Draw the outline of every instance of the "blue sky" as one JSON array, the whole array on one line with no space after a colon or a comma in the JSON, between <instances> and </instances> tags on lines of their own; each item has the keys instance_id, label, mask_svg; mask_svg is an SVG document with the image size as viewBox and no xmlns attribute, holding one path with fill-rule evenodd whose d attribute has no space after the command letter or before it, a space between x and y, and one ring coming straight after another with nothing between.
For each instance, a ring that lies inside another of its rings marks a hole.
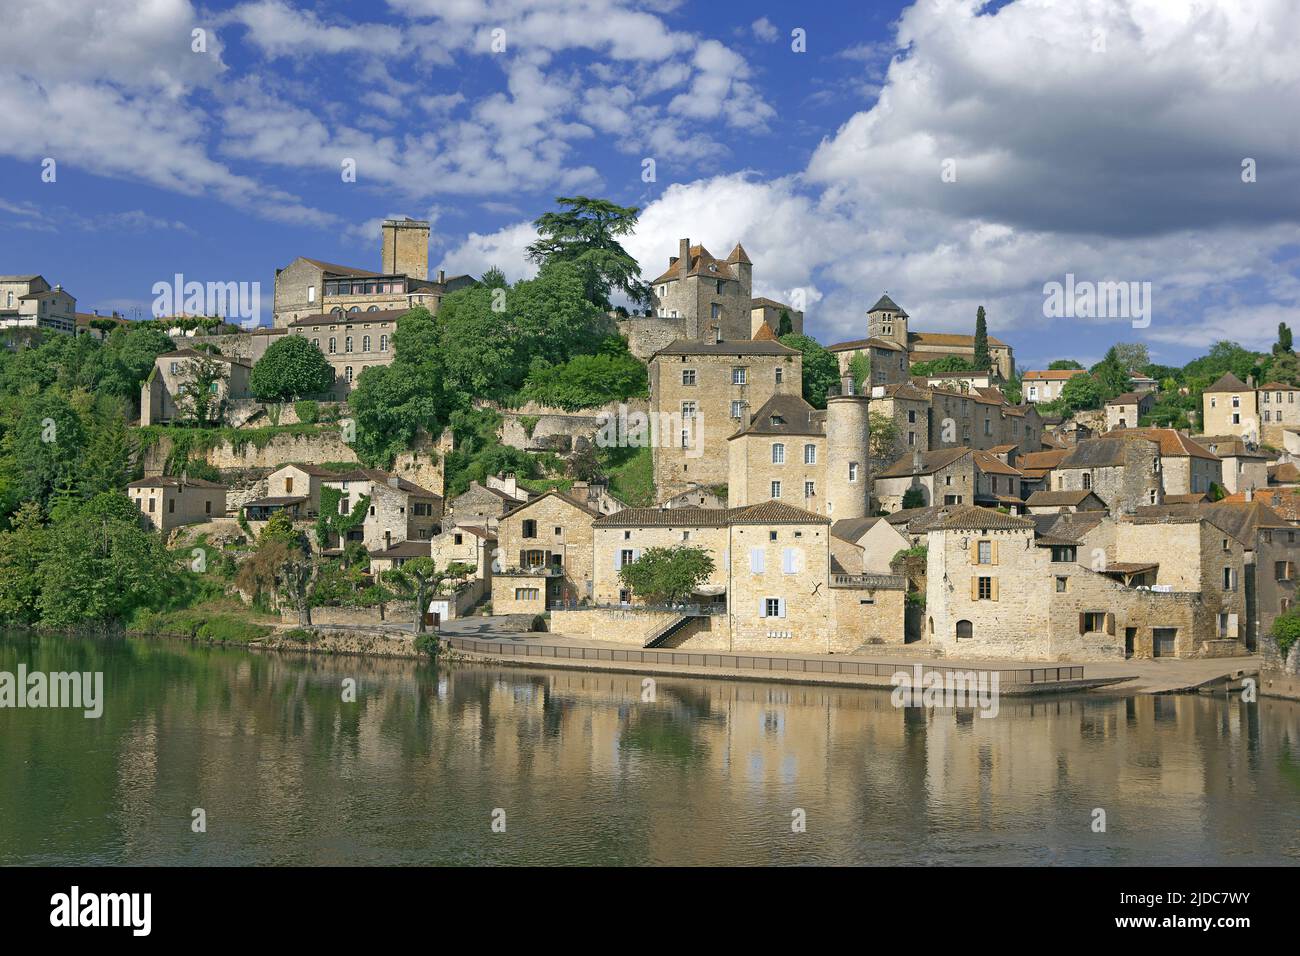
<instances>
[{"instance_id":1,"label":"blue sky","mask_svg":"<svg viewBox=\"0 0 1300 956\"><path fill-rule=\"evenodd\" d=\"M512 278L525 273L529 222L560 194L586 193L645 208L640 230L627 244L652 279L687 235L720 255L742 240L755 263L755 294L806 301L808 330L826 343L865 335L863 310L886 289L925 331L970 331L976 306L986 305L993 334L1015 345L1022 369L1066 356L1094 362L1112 341L1146 341L1157 361L1182 363L1224 336L1266 349L1279 321L1300 322L1296 223L1300 219L1299 24L1282 1L1251 3L1163 0L772 4L612 0L404 0L307 4L284 0L202 5L183 0L29 0L5 16L10 35L0 73L0 111L10 128L0 146L0 273L39 272L77 295L79 310L149 310L152 284L178 273L202 281L261 281L267 322L274 269L302 255L377 269L379 219L398 214L433 220L432 269L478 273L496 263ZM1138 329L1127 319L1043 317L1043 285L1069 273L1081 282L1151 282L1152 322ZM342 160L356 160L357 182L342 182ZM56 181L41 181L45 158L57 161ZM193 29L205 30L206 50L193 51ZM1242 182L1244 160L1253 160L1255 182ZM643 182L644 160L654 160L655 181Z\"/></svg>"}]
</instances>

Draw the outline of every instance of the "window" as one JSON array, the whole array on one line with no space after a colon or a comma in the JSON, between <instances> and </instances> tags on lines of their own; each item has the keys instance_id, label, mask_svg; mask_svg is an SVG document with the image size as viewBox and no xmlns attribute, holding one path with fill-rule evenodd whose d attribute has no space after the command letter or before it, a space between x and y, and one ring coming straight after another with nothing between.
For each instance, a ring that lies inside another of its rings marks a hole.
<instances>
[{"instance_id":1,"label":"window","mask_svg":"<svg viewBox=\"0 0 1300 956\"><path fill-rule=\"evenodd\" d=\"M1077 559L1077 546L1051 546L1051 559L1053 563L1074 563Z\"/></svg>"},{"instance_id":2,"label":"window","mask_svg":"<svg viewBox=\"0 0 1300 956\"><path fill-rule=\"evenodd\" d=\"M353 379L353 367L347 366L344 371L344 376L347 383L352 383Z\"/></svg>"},{"instance_id":3,"label":"window","mask_svg":"<svg viewBox=\"0 0 1300 956\"><path fill-rule=\"evenodd\" d=\"M711 318L716 319L720 318L721 312L721 306L717 303L711 303Z\"/></svg>"},{"instance_id":4,"label":"window","mask_svg":"<svg viewBox=\"0 0 1300 956\"><path fill-rule=\"evenodd\" d=\"M168 499L168 513L170 514L175 512L175 499Z\"/></svg>"},{"instance_id":5,"label":"window","mask_svg":"<svg viewBox=\"0 0 1300 956\"><path fill-rule=\"evenodd\" d=\"M454 545L463 545L463 534L455 534L453 537Z\"/></svg>"},{"instance_id":6,"label":"window","mask_svg":"<svg viewBox=\"0 0 1300 956\"><path fill-rule=\"evenodd\" d=\"M682 369L682 386L696 386L696 369Z\"/></svg>"},{"instance_id":7,"label":"window","mask_svg":"<svg viewBox=\"0 0 1300 956\"><path fill-rule=\"evenodd\" d=\"M784 464L785 458L785 447L783 443L773 443L771 447L771 460L773 464Z\"/></svg>"},{"instance_id":8,"label":"window","mask_svg":"<svg viewBox=\"0 0 1300 956\"><path fill-rule=\"evenodd\" d=\"M362 343L362 352L371 352L371 335L364 335Z\"/></svg>"},{"instance_id":9,"label":"window","mask_svg":"<svg viewBox=\"0 0 1300 956\"><path fill-rule=\"evenodd\" d=\"M848 465L848 481L851 483L856 483L858 479L859 466L857 462L850 462Z\"/></svg>"},{"instance_id":10,"label":"window","mask_svg":"<svg viewBox=\"0 0 1300 956\"><path fill-rule=\"evenodd\" d=\"M538 600L539 596L539 589L534 587L529 587L525 588L515 588L515 600L520 601Z\"/></svg>"},{"instance_id":11,"label":"window","mask_svg":"<svg viewBox=\"0 0 1300 956\"><path fill-rule=\"evenodd\" d=\"M986 540L980 540L977 545L977 564L986 565L993 563L992 551L993 547L993 542Z\"/></svg>"},{"instance_id":12,"label":"window","mask_svg":"<svg viewBox=\"0 0 1300 956\"><path fill-rule=\"evenodd\" d=\"M815 445L810 443L804 445L804 463L807 465L812 465L816 464L817 456L817 450Z\"/></svg>"},{"instance_id":13,"label":"window","mask_svg":"<svg viewBox=\"0 0 1300 956\"><path fill-rule=\"evenodd\" d=\"M1294 575L1294 565L1288 561L1277 561L1275 564L1275 579L1279 581L1288 581L1292 579Z\"/></svg>"},{"instance_id":14,"label":"window","mask_svg":"<svg viewBox=\"0 0 1300 956\"><path fill-rule=\"evenodd\" d=\"M179 362L173 361L170 364L170 374L175 375L179 373Z\"/></svg>"},{"instance_id":15,"label":"window","mask_svg":"<svg viewBox=\"0 0 1300 956\"><path fill-rule=\"evenodd\" d=\"M973 626L971 621L967 620L959 620L956 625L956 637L958 640L969 639L973 638Z\"/></svg>"},{"instance_id":16,"label":"window","mask_svg":"<svg viewBox=\"0 0 1300 956\"><path fill-rule=\"evenodd\" d=\"M154 513L156 509L156 499L151 497L149 500L149 507L148 509L150 513Z\"/></svg>"},{"instance_id":17,"label":"window","mask_svg":"<svg viewBox=\"0 0 1300 956\"><path fill-rule=\"evenodd\" d=\"M1088 472L1084 472L1082 475L1082 488L1085 490L1090 490L1092 486L1092 475Z\"/></svg>"},{"instance_id":18,"label":"window","mask_svg":"<svg viewBox=\"0 0 1300 956\"><path fill-rule=\"evenodd\" d=\"M764 598L762 616L765 617L785 617L782 598Z\"/></svg>"},{"instance_id":19,"label":"window","mask_svg":"<svg viewBox=\"0 0 1300 956\"><path fill-rule=\"evenodd\" d=\"M733 385L745 385L747 381L747 369L744 367L737 367L732 369L732 381Z\"/></svg>"},{"instance_id":20,"label":"window","mask_svg":"<svg viewBox=\"0 0 1300 956\"><path fill-rule=\"evenodd\" d=\"M1105 632L1107 629L1106 612L1083 612L1081 615L1081 633Z\"/></svg>"},{"instance_id":21,"label":"window","mask_svg":"<svg viewBox=\"0 0 1300 956\"><path fill-rule=\"evenodd\" d=\"M329 354L336 354L337 350L337 341L335 337L330 337L328 341L328 350Z\"/></svg>"},{"instance_id":22,"label":"window","mask_svg":"<svg viewBox=\"0 0 1300 956\"><path fill-rule=\"evenodd\" d=\"M312 338L312 343L318 350L320 346L320 342L319 338Z\"/></svg>"},{"instance_id":23,"label":"window","mask_svg":"<svg viewBox=\"0 0 1300 956\"><path fill-rule=\"evenodd\" d=\"M620 567L628 565L633 563L635 559L635 554L633 549L622 549L619 554L619 563Z\"/></svg>"},{"instance_id":24,"label":"window","mask_svg":"<svg viewBox=\"0 0 1300 956\"><path fill-rule=\"evenodd\" d=\"M210 501L205 501L205 514L211 514L212 501L208 500Z\"/></svg>"},{"instance_id":25,"label":"window","mask_svg":"<svg viewBox=\"0 0 1300 956\"><path fill-rule=\"evenodd\" d=\"M690 419L696 417L697 407L696 402L692 401L683 401L681 404L681 413L683 419Z\"/></svg>"},{"instance_id":26,"label":"window","mask_svg":"<svg viewBox=\"0 0 1300 956\"><path fill-rule=\"evenodd\" d=\"M982 576L976 579L977 589L976 600L993 600L994 586L994 578Z\"/></svg>"},{"instance_id":27,"label":"window","mask_svg":"<svg viewBox=\"0 0 1300 956\"><path fill-rule=\"evenodd\" d=\"M770 497L773 499L781 499L781 482L778 480L773 480L770 485Z\"/></svg>"},{"instance_id":28,"label":"window","mask_svg":"<svg viewBox=\"0 0 1300 956\"><path fill-rule=\"evenodd\" d=\"M804 498L810 498L815 496L815 485L814 481L808 480L804 482Z\"/></svg>"},{"instance_id":29,"label":"window","mask_svg":"<svg viewBox=\"0 0 1300 956\"><path fill-rule=\"evenodd\" d=\"M345 338L345 345L344 347L345 353L351 353L353 350L353 339L350 335Z\"/></svg>"},{"instance_id":30,"label":"window","mask_svg":"<svg viewBox=\"0 0 1300 956\"><path fill-rule=\"evenodd\" d=\"M741 419L744 414L744 401L731 401L731 419Z\"/></svg>"},{"instance_id":31,"label":"window","mask_svg":"<svg viewBox=\"0 0 1300 956\"><path fill-rule=\"evenodd\" d=\"M779 385L783 383L783 368L778 366L775 370L775 383Z\"/></svg>"},{"instance_id":32,"label":"window","mask_svg":"<svg viewBox=\"0 0 1300 956\"><path fill-rule=\"evenodd\" d=\"M285 478L284 483L284 487L286 495L291 495L294 487L294 478L290 476Z\"/></svg>"},{"instance_id":33,"label":"window","mask_svg":"<svg viewBox=\"0 0 1300 956\"><path fill-rule=\"evenodd\" d=\"M525 519L522 523L522 537L528 539L537 538L537 525L535 520L529 519Z\"/></svg>"},{"instance_id":34,"label":"window","mask_svg":"<svg viewBox=\"0 0 1300 956\"><path fill-rule=\"evenodd\" d=\"M379 351L384 352L388 351L388 335L380 335L380 346Z\"/></svg>"},{"instance_id":35,"label":"window","mask_svg":"<svg viewBox=\"0 0 1300 956\"><path fill-rule=\"evenodd\" d=\"M1223 568L1223 590L1236 591L1236 572L1230 567Z\"/></svg>"},{"instance_id":36,"label":"window","mask_svg":"<svg viewBox=\"0 0 1300 956\"><path fill-rule=\"evenodd\" d=\"M908 423L916 423L916 414L915 410L908 410Z\"/></svg>"},{"instance_id":37,"label":"window","mask_svg":"<svg viewBox=\"0 0 1300 956\"><path fill-rule=\"evenodd\" d=\"M1065 593L1068 588L1068 577L1056 577L1055 581L1056 583L1056 591L1059 593Z\"/></svg>"}]
</instances>

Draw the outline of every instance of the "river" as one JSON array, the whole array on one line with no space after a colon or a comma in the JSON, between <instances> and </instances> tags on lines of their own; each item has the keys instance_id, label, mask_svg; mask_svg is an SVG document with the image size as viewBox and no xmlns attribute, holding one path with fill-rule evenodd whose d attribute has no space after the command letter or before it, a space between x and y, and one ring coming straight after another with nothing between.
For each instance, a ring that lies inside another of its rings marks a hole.
<instances>
[{"instance_id":1,"label":"river","mask_svg":"<svg viewBox=\"0 0 1300 956\"><path fill-rule=\"evenodd\" d=\"M0 671L103 672L103 716L88 720L79 709L0 709L0 864L689 864L1300 864L1300 703L1195 696L1003 698L996 718L965 710L895 709L887 691L659 677L648 701L640 678L631 675L271 653L130 638L109 640L0 635Z\"/></svg>"}]
</instances>

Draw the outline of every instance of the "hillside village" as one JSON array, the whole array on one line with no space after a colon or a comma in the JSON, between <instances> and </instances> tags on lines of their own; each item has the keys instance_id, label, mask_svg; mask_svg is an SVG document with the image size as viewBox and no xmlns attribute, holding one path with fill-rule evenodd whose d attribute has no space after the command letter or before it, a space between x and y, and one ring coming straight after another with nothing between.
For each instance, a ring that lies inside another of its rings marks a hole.
<instances>
[{"instance_id":1,"label":"hillside village","mask_svg":"<svg viewBox=\"0 0 1300 956\"><path fill-rule=\"evenodd\" d=\"M212 316L174 315L143 322L76 311L75 298L40 275L0 276L0 325L10 336L5 362L8 529L0 533L8 620L48 626L88 623L136 626L257 611L262 622L432 625L481 613L576 637L649 647L827 654L909 643L937 656L1035 661L1230 657L1254 653L1294 616L1300 521L1300 382L1285 326L1271 358L1226 343L1185 370L1153 367L1140 347L1116 347L1091 371L1068 360L1021 372L1011 344L988 335L982 308L970 335L929 331L886 291L861 316L862 338L823 346L806 335L801 310L753 292L756 264L739 242L722 259L684 237L652 283L624 270L583 271L559 222L534 280L429 273L429 222L385 220L376 271L299 256L276 271L272 324L248 329ZM205 585L127 586L133 605L99 594L70 610L49 592L65 570L17 568L21 549L72 542L87 529L127 520L113 496L125 495L151 540L124 537L98 558L117 565L127 550L189 565ZM57 422L65 439L36 439L43 422ZM639 307L611 306L620 291Z\"/></svg>"}]
</instances>

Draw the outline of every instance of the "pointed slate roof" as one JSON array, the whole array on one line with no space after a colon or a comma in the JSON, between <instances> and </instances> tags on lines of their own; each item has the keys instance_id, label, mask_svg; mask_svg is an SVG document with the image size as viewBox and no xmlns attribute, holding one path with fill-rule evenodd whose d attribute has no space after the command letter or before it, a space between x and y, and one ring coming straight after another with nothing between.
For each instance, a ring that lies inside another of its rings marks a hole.
<instances>
[{"instance_id":1,"label":"pointed slate roof","mask_svg":"<svg viewBox=\"0 0 1300 956\"><path fill-rule=\"evenodd\" d=\"M891 299L887 293L882 295L876 303L867 312L884 311L896 312L903 317L908 317L906 312Z\"/></svg>"},{"instance_id":2,"label":"pointed slate roof","mask_svg":"<svg viewBox=\"0 0 1300 956\"><path fill-rule=\"evenodd\" d=\"M748 256L742 245L738 242L734 248L726 261L729 264L739 263L752 265L752 262Z\"/></svg>"}]
</instances>

